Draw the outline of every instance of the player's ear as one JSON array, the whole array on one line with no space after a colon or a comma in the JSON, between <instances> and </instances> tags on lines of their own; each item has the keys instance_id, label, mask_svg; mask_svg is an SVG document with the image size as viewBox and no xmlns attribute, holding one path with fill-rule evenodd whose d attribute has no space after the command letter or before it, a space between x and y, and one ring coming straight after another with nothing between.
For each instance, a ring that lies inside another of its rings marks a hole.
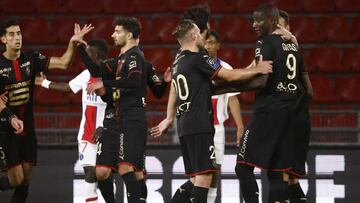
<instances>
[{"instance_id":1,"label":"player's ear","mask_svg":"<svg viewBox=\"0 0 360 203\"><path fill-rule=\"evenodd\" d=\"M128 40L132 39L133 37L133 33L132 32L128 32L127 35Z\"/></svg>"},{"instance_id":2,"label":"player's ear","mask_svg":"<svg viewBox=\"0 0 360 203\"><path fill-rule=\"evenodd\" d=\"M2 37L1 35L1 42L4 44L6 44L6 38L4 34Z\"/></svg>"}]
</instances>

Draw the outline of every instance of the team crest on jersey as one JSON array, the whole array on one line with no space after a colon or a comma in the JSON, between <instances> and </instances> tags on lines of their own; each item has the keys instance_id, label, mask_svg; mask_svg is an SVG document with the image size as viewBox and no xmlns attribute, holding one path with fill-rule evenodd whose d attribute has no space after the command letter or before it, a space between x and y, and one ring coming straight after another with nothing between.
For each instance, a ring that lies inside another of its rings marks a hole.
<instances>
[{"instance_id":1,"label":"team crest on jersey","mask_svg":"<svg viewBox=\"0 0 360 203\"><path fill-rule=\"evenodd\" d=\"M134 68L137 66L135 59L133 62L132 60L129 64L129 70L133 69Z\"/></svg>"},{"instance_id":2,"label":"team crest on jersey","mask_svg":"<svg viewBox=\"0 0 360 203\"><path fill-rule=\"evenodd\" d=\"M45 56L40 53L39 54L38 58L42 60L46 58L46 56Z\"/></svg>"},{"instance_id":3,"label":"team crest on jersey","mask_svg":"<svg viewBox=\"0 0 360 203\"><path fill-rule=\"evenodd\" d=\"M209 57L207 60L207 63L215 70L217 70L220 66L220 62L218 61L216 61Z\"/></svg>"}]
</instances>

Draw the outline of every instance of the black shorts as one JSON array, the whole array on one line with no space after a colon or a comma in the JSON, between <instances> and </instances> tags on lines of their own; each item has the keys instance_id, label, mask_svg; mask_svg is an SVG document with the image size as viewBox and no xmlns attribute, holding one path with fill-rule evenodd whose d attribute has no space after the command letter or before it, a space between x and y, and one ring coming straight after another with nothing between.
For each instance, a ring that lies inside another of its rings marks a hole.
<instances>
[{"instance_id":1,"label":"black shorts","mask_svg":"<svg viewBox=\"0 0 360 203\"><path fill-rule=\"evenodd\" d=\"M305 167L305 163L307 158L307 154L309 145L309 141L311 132L311 123L309 111L306 107L302 110L295 114L294 123L294 137L292 165L292 169L289 172L294 175L300 177L304 176L306 174Z\"/></svg>"},{"instance_id":2,"label":"black shorts","mask_svg":"<svg viewBox=\"0 0 360 203\"><path fill-rule=\"evenodd\" d=\"M265 170L274 170L285 171L291 168L292 137L293 129L293 109L292 105L288 105L274 112L256 112L252 120L245 131L241 140L239 150L237 156L237 163L250 165Z\"/></svg>"},{"instance_id":3,"label":"black shorts","mask_svg":"<svg viewBox=\"0 0 360 203\"><path fill-rule=\"evenodd\" d=\"M214 144L214 134L210 133L206 133L204 134L188 135L180 137L180 142L183 158L185 168L185 172L187 176L194 176L207 173L216 171L215 164L216 166L216 160Z\"/></svg>"},{"instance_id":4,"label":"black shorts","mask_svg":"<svg viewBox=\"0 0 360 203\"><path fill-rule=\"evenodd\" d=\"M25 135L19 136L14 134L10 128L6 128L2 127L0 130L0 169L5 170L7 169L25 162L29 163L36 166L37 160L37 141L34 131L33 133L29 133Z\"/></svg>"},{"instance_id":5,"label":"black shorts","mask_svg":"<svg viewBox=\"0 0 360 203\"><path fill-rule=\"evenodd\" d=\"M119 130L117 121L113 118L105 118L103 122L103 129L102 134L99 139L97 145L98 143L98 149L96 163L96 167L102 167L109 168L116 172L118 171L117 162L118 164L119 146L119 140L120 132Z\"/></svg>"},{"instance_id":6,"label":"black shorts","mask_svg":"<svg viewBox=\"0 0 360 203\"><path fill-rule=\"evenodd\" d=\"M119 156L118 165L124 165L124 164L132 166L136 171L145 171L145 158L144 160L146 145L148 131L147 133L147 124L145 120L131 120L123 118L120 123L120 131L119 144L120 142L119 151Z\"/></svg>"}]
</instances>

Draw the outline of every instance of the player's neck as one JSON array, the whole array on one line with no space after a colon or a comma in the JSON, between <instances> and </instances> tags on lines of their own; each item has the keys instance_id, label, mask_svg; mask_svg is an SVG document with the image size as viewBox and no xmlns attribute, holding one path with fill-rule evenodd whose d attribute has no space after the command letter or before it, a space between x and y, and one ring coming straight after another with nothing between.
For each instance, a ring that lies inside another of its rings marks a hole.
<instances>
[{"instance_id":1,"label":"player's neck","mask_svg":"<svg viewBox=\"0 0 360 203\"><path fill-rule=\"evenodd\" d=\"M121 54L125 53L125 52L134 47L138 45L138 43L134 40L130 40L125 46L121 48Z\"/></svg>"},{"instance_id":2,"label":"player's neck","mask_svg":"<svg viewBox=\"0 0 360 203\"><path fill-rule=\"evenodd\" d=\"M15 50L7 49L3 54L4 57L10 60L15 60L19 58L21 53L21 52L20 48L19 50Z\"/></svg>"},{"instance_id":3,"label":"player's neck","mask_svg":"<svg viewBox=\"0 0 360 203\"><path fill-rule=\"evenodd\" d=\"M192 43L185 43L187 44L183 44L181 47L181 49L182 51L187 50L193 52L199 52L199 47L196 45Z\"/></svg>"}]
</instances>

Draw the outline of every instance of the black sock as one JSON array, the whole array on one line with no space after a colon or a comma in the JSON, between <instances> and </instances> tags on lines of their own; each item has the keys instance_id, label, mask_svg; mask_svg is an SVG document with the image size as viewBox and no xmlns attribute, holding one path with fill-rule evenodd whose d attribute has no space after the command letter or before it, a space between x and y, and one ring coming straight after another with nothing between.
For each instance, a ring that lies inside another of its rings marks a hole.
<instances>
[{"instance_id":1,"label":"black sock","mask_svg":"<svg viewBox=\"0 0 360 203\"><path fill-rule=\"evenodd\" d=\"M129 172L123 175L122 176L122 177L126 186L127 195L128 203L138 203L140 198L140 186L138 181L135 176L135 173L133 172Z\"/></svg>"},{"instance_id":2,"label":"black sock","mask_svg":"<svg viewBox=\"0 0 360 203\"><path fill-rule=\"evenodd\" d=\"M192 203L207 203L207 194L209 189L207 188L200 187L196 186L194 186L191 194L191 198L190 198Z\"/></svg>"},{"instance_id":3,"label":"black sock","mask_svg":"<svg viewBox=\"0 0 360 203\"><path fill-rule=\"evenodd\" d=\"M242 194L244 199L246 203L258 203L259 201L259 191L257 183L254 174L254 167L253 167L246 165L241 164L237 164L235 170L237 175L240 180L240 185Z\"/></svg>"},{"instance_id":4,"label":"black sock","mask_svg":"<svg viewBox=\"0 0 360 203\"><path fill-rule=\"evenodd\" d=\"M191 194L192 191L194 186L193 183L189 180L186 182L178 188L171 200L171 203L183 203L190 202L190 198Z\"/></svg>"},{"instance_id":5,"label":"black sock","mask_svg":"<svg viewBox=\"0 0 360 203\"><path fill-rule=\"evenodd\" d=\"M289 199L288 188L288 183L284 181L282 175L283 177L282 172L273 172L269 171L268 173L269 185L269 190L268 201L269 203L280 202L284 202Z\"/></svg>"},{"instance_id":6,"label":"black sock","mask_svg":"<svg viewBox=\"0 0 360 203\"><path fill-rule=\"evenodd\" d=\"M24 203L27 197L28 193L29 186L27 185L22 185L17 187L16 187L11 200L11 203Z\"/></svg>"},{"instance_id":7,"label":"black sock","mask_svg":"<svg viewBox=\"0 0 360 203\"><path fill-rule=\"evenodd\" d=\"M293 203L303 203L307 202L306 196L305 195L299 183L295 184L293 184L288 186L290 198L290 201Z\"/></svg>"},{"instance_id":8,"label":"black sock","mask_svg":"<svg viewBox=\"0 0 360 203\"><path fill-rule=\"evenodd\" d=\"M113 184L113 179L111 175L110 177L104 180L98 181L98 188L99 188L104 199L106 203L115 203L114 191Z\"/></svg>"},{"instance_id":9,"label":"black sock","mask_svg":"<svg viewBox=\"0 0 360 203\"><path fill-rule=\"evenodd\" d=\"M14 188L10 185L8 177L0 177L0 191L8 190Z\"/></svg>"},{"instance_id":10,"label":"black sock","mask_svg":"<svg viewBox=\"0 0 360 203\"><path fill-rule=\"evenodd\" d=\"M147 188L146 184L145 179L140 179L142 180L137 180L139 181L140 189L140 202L146 202L147 196Z\"/></svg>"}]
</instances>

